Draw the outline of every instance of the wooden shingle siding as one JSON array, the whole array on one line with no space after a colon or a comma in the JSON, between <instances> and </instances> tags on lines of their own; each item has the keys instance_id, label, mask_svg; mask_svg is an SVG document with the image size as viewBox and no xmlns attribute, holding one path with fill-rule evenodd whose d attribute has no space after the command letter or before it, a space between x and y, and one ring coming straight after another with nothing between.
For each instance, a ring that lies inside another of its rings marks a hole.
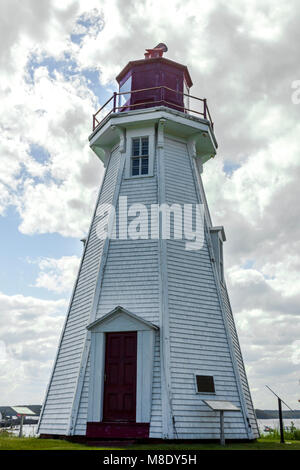
<instances>
[{"instance_id":1,"label":"wooden shingle siding","mask_svg":"<svg viewBox=\"0 0 300 470\"><path fill-rule=\"evenodd\" d=\"M150 426L150 438L161 438L162 428L162 414L161 391L161 382L160 359L160 341L159 336L160 332L158 331L156 334L156 338L155 343L153 376L152 395L151 419Z\"/></svg>"},{"instance_id":2,"label":"wooden shingle siding","mask_svg":"<svg viewBox=\"0 0 300 470\"><path fill-rule=\"evenodd\" d=\"M83 387L81 392L79 405L78 409L78 413L76 419L74 434L77 435L86 435L86 428L88 408L88 390L89 386L90 366L90 357L87 363L87 366L85 372ZM100 402L99 405L100 407Z\"/></svg>"},{"instance_id":3,"label":"wooden shingle siding","mask_svg":"<svg viewBox=\"0 0 300 470\"><path fill-rule=\"evenodd\" d=\"M72 299L61 339L59 351L57 356L40 420L39 433L52 434L67 434L72 404L77 382L82 352L86 335L86 327L88 323L99 266L103 245L103 241L96 237L96 229L99 218L95 212L90 230ZM100 204L111 202L114 194L120 162L120 154L117 148L112 154L103 181L96 207ZM60 394L62 389L65 390L64 398ZM50 409L54 412L49 413Z\"/></svg>"},{"instance_id":4,"label":"wooden shingle siding","mask_svg":"<svg viewBox=\"0 0 300 470\"><path fill-rule=\"evenodd\" d=\"M227 289L225 285L222 285L222 294L223 300L225 307L229 325L230 325L231 334L233 341L235 353L237 359L242 385L243 390L246 402L248 412L250 424L255 438L259 437L259 432L255 413L253 405L246 373L243 360L240 346L236 329L229 299Z\"/></svg>"},{"instance_id":5,"label":"wooden shingle siding","mask_svg":"<svg viewBox=\"0 0 300 470\"><path fill-rule=\"evenodd\" d=\"M196 393L194 374L200 373L214 376L217 399L231 401L240 409L241 405L221 310L214 276L206 239L201 250L186 251L185 240L168 240L167 245L168 293L170 333L172 406L175 423L175 437L186 439L219 438L219 415L209 411L208 407L203 403L203 399L210 399L213 395ZM165 147L166 198L167 204L195 204L198 199L186 144L166 138ZM244 420L241 413L225 416L226 437L247 437Z\"/></svg>"},{"instance_id":6,"label":"wooden shingle siding","mask_svg":"<svg viewBox=\"0 0 300 470\"><path fill-rule=\"evenodd\" d=\"M158 324L159 318L159 285L158 262L158 241L149 239L145 240L112 240L109 243L107 258L105 265L97 310L96 319L101 317L119 305L148 321ZM119 197L126 196L128 206L139 202L145 204L150 212L150 204L157 204L157 190L156 167L155 163L153 177L142 179L127 179L123 176L120 188ZM159 339L157 337L155 349L152 398L153 402L151 421L150 434L157 437L161 436L161 407L160 384ZM88 393L83 391L88 389L88 379L89 365L88 363L83 389L80 400L75 430L75 434L85 434L88 408ZM118 222L118 205L115 216Z\"/></svg>"},{"instance_id":7,"label":"wooden shingle siding","mask_svg":"<svg viewBox=\"0 0 300 470\"><path fill-rule=\"evenodd\" d=\"M103 282L97 312L97 319L119 305L141 317L147 320L157 324L158 320L158 241L149 239L132 240L128 238L127 240L111 240L109 246L107 261L104 271ZM157 195L156 164L154 170L154 176L142 179L127 179L123 178L121 185L119 197L127 197L128 207L137 203L143 203L150 212L150 204L157 204ZM115 215L118 220L118 207Z\"/></svg>"},{"instance_id":8,"label":"wooden shingle siding","mask_svg":"<svg viewBox=\"0 0 300 470\"><path fill-rule=\"evenodd\" d=\"M219 439L219 414L210 410L203 400L208 399L228 400L241 409L239 413L225 412L225 436L232 439L251 438L246 419L248 415L254 436L258 435L256 420L236 330L226 289L220 282L212 257L210 233L211 221L206 204L205 227L201 235L204 246L199 250L186 250L186 240L174 240L171 221L171 240L141 239L112 239L104 241L98 239L96 231L99 216L95 212L78 275L40 422L39 433L85 435L89 404L89 383L96 375L94 355L90 361L90 337L85 326L112 311L119 305L133 314L158 326L155 332L150 429L150 438L209 439ZM153 176L140 178L128 178L123 166L128 156L125 150L113 150L109 160L96 208L103 203L112 203L117 206L116 219L118 223L118 200L126 195L128 209L132 204L141 203L147 206L149 216L148 223L150 228L150 205L155 204L194 204L206 201L200 174L195 174L194 164L189 154L190 144L167 135L162 138L158 128L159 145L155 152ZM197 393L195 375L213 375L215 394ZM102 228L105 222L104 218L100 223ZM133 219L128 216L128 224Z\"/></svg>"}]
</instances>

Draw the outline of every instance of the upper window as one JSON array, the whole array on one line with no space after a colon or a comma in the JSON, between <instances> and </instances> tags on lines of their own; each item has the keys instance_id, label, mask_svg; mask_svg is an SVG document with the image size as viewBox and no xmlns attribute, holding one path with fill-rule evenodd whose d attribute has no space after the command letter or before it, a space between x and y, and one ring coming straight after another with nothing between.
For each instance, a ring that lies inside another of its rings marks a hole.
<instances>
[{"instance_id":1,"label":"upper window","mask_svg":"<svg viewBox=\"0 0 300 470\"><path fill-rule=\"evenodd\" d=\"M145 176L149 174L149 137L140 137L132 139L131 160L131 176Z\"/></svg>"}]
</instances>

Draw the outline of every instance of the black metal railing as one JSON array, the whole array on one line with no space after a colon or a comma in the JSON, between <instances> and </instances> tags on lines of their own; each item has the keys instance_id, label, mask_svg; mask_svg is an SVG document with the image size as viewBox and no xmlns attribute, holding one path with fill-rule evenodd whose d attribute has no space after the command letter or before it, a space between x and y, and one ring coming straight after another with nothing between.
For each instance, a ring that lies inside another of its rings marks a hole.
<instances>
[{"instance_id":1,"label":"black metal railing","mask_svg":"<svg viewBox=\"0 0 300 470\"><path fill-rule=\"evenodd\" d=\"M114 92L112 96L105 102L93 116L93 131L112 113L128 111L145 107L162 106L167 106L185 113L199 115L210 122L212 130L214 125L209 110L206 98L201 98L178 91L165 86L157 86L154 87L124 92ZM152 92L155 91L158 99L141 101L130 103L133 94ZM202 103L202 110L198 110L190 108L190 101L195 100ZM172 100L170 102L170 92L175 93L177 98L178 98L180 94L183 99L183 105L179 104L177 99L177 102ZM130 101L129 99L122 104L120 104L121 100L125 95L129 95ZM185 97L187 100L187 105L184 103ZM156 93L159 89L160 93Z\"/></svg>"}]
</instances>

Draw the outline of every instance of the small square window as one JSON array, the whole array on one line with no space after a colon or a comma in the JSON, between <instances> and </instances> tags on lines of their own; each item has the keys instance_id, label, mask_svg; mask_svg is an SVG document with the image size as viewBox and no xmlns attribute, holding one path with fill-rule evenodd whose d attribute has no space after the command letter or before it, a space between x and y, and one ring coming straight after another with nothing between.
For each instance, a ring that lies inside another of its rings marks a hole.
<instances>
[{"instance_id":1,"label":"small square window","mask_svg":"<svg viewBox=\"0 0 300 470\"><path fill-rule=\"evenodd\" d=\"M131 164L131 176L135 176L148 175L149 171L149 137L142 137L140 138L133 138L132 141Z\"/></svg>"},{"instance_id":2,"label":"small square window","mask_svg":"<svg viewBox=\"0 0 300 470\"><path fill-rule=\"evenodd\" d=\"M196 375L196 382L197 392L200 393L215 393L215 389L213 376L206 376Z\"/></svg>"}]
</instances>

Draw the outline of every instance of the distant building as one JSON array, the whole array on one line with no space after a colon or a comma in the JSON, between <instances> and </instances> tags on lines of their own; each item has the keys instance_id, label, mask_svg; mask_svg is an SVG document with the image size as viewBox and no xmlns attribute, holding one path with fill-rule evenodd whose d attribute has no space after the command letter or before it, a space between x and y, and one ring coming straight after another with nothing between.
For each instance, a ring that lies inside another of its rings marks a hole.
<instances>
[{"instance_id":1,"label":"distant building","mask_svg":"<svg viewBox=\"0 0 300 470\"><path fill-rule=\"evenodd\" d=\"M12 422L17 423L19 419L19 417L14 409L10 406L0 406L0 424L3 424L2 425L6 423L11 424ZM40 405L20 405L20 406L28 408L34 413L34 415L26 417L24 422L29 424L33 424L38 422L38 419L40 415L42 406Z\"/></svg>"}]
</instances>

